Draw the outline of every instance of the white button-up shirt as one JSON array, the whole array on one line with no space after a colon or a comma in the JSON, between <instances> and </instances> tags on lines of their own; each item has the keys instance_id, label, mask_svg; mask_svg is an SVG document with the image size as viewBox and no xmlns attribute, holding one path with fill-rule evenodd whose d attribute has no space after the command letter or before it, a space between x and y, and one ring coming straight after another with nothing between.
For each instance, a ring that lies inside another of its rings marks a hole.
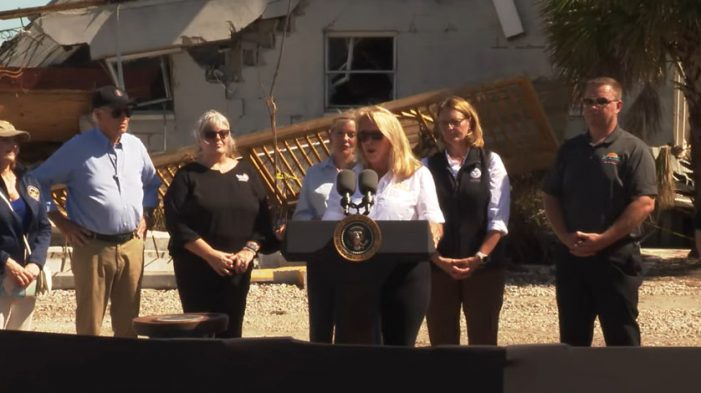
<instances>
[{"instance_id":1,"label":"white button-up shirt","mask_svg":"<svg viewBox=\"0 0 701 393\"><path fill-rule=\"evenodd\" d=\"M397 181L390 171L379 180L374 205L370 210L369 218L380 221L399 220L426 220L432 223L444 223L445 220L439 205L434 181L430 172L426 167L422 166L410 177L402 181ZM323 220L342 220L345 216L340 203L341 197L338 193L332 191L329 197L327 210L323 216ZM363 198L357 189L350 200L357 205ZM357 164L353 169L357 176L363 168ZM353 207L350 212L354 212Z\"/></svg>"}]
</instances>

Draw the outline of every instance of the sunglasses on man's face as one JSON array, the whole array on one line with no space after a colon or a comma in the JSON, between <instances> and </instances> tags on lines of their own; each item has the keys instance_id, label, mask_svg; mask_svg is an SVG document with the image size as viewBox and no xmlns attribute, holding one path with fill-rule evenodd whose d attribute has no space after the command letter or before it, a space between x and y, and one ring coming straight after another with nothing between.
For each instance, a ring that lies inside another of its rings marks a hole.
<instances>
[{"instance_id":1,"label":"sunglasses on man's face","mask_svg":"<svg viewBox=\"0 0 701 393\"><path fill-rule=\"evenodd\" d=\"M357 135L358 140L362 143L370 139L374 141L379 141L383 139L384 135L379 131L360 131Z\"/></svg>"},{"instance_id":2,"label":"sunglasses on man's face","mask_svg":"<svg viewBox=\"0 0 701 393\"><path fill-rule=\"evenodd\" d=\"M131 118L132 112L130 108L113 108L110 113L113 119L119 119L123 116L127 118Z\"/></svg>"},{"instance_id":3,"label":"sunglasses on man's face","mask_svg":"<svg viewBox=\"0 0 701 393\"><path fill-rule=\"evenodd\" d=\"M211 130L205 130L202 134L205 139L210 140L216 140L217 136L221 139L223 140L227 138L230 134L230 130L221 130L217 131Z\"/></svg>"},{"instance_id":4,"label":"sunglasses on man's face","mask_svg":"<svg viewBox=\"0 0 701 393\"><path fill-rule=\"evenodd\" d=\"M599 97L595 98L584 98L582 99L582 103L586 106L591 106L595 105L601 107L603 107L613 102L619 101L618 99L610 100L604 97Z\"/></svg>"}]
</instances>

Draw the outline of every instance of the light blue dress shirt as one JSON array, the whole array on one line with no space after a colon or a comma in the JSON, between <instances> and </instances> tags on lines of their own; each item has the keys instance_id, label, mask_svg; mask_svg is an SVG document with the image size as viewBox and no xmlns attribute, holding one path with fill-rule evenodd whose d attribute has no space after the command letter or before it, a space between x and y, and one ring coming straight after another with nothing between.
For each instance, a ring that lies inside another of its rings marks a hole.
<instances>
[{"instance_id":1,"label":"light blue dress shirt","mask_svg":"<svg viewBox=\"0 0 701 393\"><path fill-rule=\"evenodd\" d=\"M130 134L123 134L117 144L113 145L99 129L92 129L74 137L65 143L50 157L32 173L42 185L44 195L50 195L51 186L55 184L64 184L68 190L67 208L68 217L77 224L93 232L109 235L131 232L136 229L143 214L143 208L157 207L158 201L158 191L160 180L146 149L141 140ZM55 210L54 202L48 201L48 210Z\"/></svg>"},{"instance_id":2,"label":"light blue dress shirt","mask_svg":"<svg viewBox=\"0 0 701 393\"><path fill-rule=\"evenodd\" d=\"M323 161L310 167L307 171L305 175L296 208L292 218L294 220L320 220L322 217L327 207L327 201L336 181L338 170L332 158L329 157Z\"/></svg>"}]
</instances>

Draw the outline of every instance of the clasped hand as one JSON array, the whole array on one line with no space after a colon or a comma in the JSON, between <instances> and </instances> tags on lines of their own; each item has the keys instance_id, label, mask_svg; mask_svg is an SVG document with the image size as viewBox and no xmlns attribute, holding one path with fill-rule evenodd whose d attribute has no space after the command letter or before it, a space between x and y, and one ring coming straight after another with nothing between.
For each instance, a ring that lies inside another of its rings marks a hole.
<instances>
[{"instance_id":1,"label":"clasped hand","mask_svg":"<svg viewBox=\"0 0 701 393\"><path fill-rule=\"evenodd\" d=\"M608 242L602 234L576 231L576 232L567 233L565 237L562 240L565 246L567 246L571 254L578 257L586 257L593 256L608 246Z\"/></svg>"},{"instance_id":2,"label":"clasped hand","mask_svg":"<svg viewBox=\"0 0 701 393\"><path fill-rule=\"evenodd\" d=\"M219 275L223 277L235 274L241 274L246 272L255 255L253 251L247 249L243 249L236 253L228 253L220 251L216 251L207 261L213 270Z\"/></svg>"},{"instance_id":3,"label":"clasped hand","mask_svg":"<svg viewBox=\"0 0 701 393\"><path fill-rule=\"evenodd\" d=\"M34 281L40 272L40 268L34 263L29 263L25 266L21 265L11 258L8 258L5 266L5 270L9 273L10 276L19 287L25 288Z\"/></svg>"},{"instance_id":4,"label":"clasped hand","mask_svg":"<svg viewBox=\"0 0 701 393\"><path fill-rule=\"evenodd\" d=\"M459 280L465 279L471 276L474 272L477 266L478 258L474 256L463 258L448 258L437 255L432 260L436 265L448 274L454 279Z\"/></svg>"}]
</instances>

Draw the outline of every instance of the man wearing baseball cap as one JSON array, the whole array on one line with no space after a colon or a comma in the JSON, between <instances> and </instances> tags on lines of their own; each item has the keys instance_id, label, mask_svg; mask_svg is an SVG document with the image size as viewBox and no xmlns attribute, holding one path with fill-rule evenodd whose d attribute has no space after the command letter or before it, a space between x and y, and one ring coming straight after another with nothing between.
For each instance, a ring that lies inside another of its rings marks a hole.
<instances>
[{"instance_id":1,"label":"man wearing baseball cap","mask_svg":"<svg viewBox=\"0 0 701 393\"><path fill-rule=\"evenodd\" d=\"M150 211L157 206L160 182L145 146L137 137L127 133L130 119L132 102L124 91L113 86L104 86L94 91L92 98L92 116L96 127L74 137L62 145L58 150L33 172L48 194L53 184L65 184L68 190L65 216L50 203L49 216L73 247L71 265L75 280L76 300L76 332L85 335L99 335L106 308L109 300L114 335L122 337L136 337L131 320L138 316L143 265L144 239L147 227L146 220Z\"/></svg>"}]
</instances>

